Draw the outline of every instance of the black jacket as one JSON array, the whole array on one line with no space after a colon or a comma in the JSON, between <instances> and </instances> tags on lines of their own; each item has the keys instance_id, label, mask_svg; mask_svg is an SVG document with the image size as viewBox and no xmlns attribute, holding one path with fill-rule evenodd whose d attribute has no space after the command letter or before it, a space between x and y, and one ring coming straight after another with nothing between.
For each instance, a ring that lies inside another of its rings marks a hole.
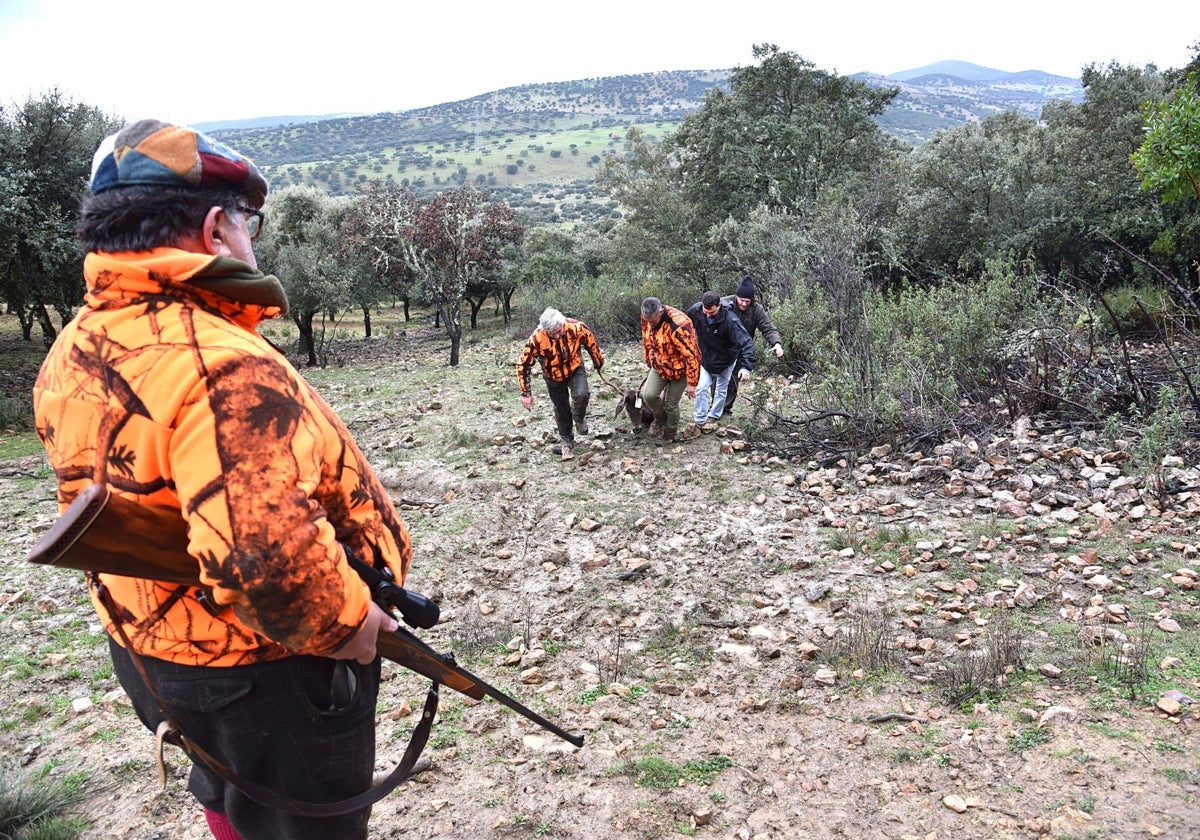
<instances>
[{"instance_id":1,"label":"black jacket","mask_svg":"<svg viewBox=\"0 0 1200 840\"><path fill-rule=\"evenodd\" d=\"M752 338L730 307L722 305L710 323L703 310L701 302L697 302L686 311L695 326L698 341L701 351L701 365L713 375L722 372L740 358L744 369L753 370L756 363L755 345Z\"/></svg>"}]
</instances>

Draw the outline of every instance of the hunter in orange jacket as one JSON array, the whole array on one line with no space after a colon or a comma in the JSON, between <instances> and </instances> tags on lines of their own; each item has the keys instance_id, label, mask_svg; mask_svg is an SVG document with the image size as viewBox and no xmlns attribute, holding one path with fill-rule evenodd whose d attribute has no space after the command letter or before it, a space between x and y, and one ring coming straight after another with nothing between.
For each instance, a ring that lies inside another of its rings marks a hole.
<instances>
[{"instance_id":1,"label":"hunter in orange jacket","mask_svg":"<svg viewBox=\"0 0 1200 840\"><path fill-rule=\"evenodd\" d=\"M643 300L641 307L641 328L645 361L650 369L642 390L643 399L655 418L651 428L651 435L661 435L666 442L673 442L677 437L680 415L680 401L684 393L693 398L700 375L701 355L694 325L686 313L663 304L658 298L650 297Z\"/></svg>"},{"instance_id":2,"label":"hunter in orange jacket","mask_svg":"<svg viewBox=\"0 0 1200 840\"><path fill-rule=\"evenodd\" d=\"M402 582L413 554L406 527L341 421L281 354L254 331L262 320L283 313L286 302L278 282L233 259L162 248L140 253L89 253L85 260L86 305L64 331L45 360L33 394L37 426L58 479L63 507L86 485L99 482L141 503L179 508L188 525L189 548L218 604L232 606L214 618L187 588L129 577L103 576L117 604L133 615L131 639L139 653L184 664L224 666L269 660L296 653L325 654L336 650L362 622L370 601L368 589L346 562L347 548L366 561L390 566Z\"/></svg>"},{"instance_id":3,"label":"hunter in orange jacket","mask_svg":"<svg viewBox=\"0 0 1200 840\"><path fill-rule=\"evenodd\" d=\"M548 308L540 316L538 328L530 335L523 349L517 368L521 402L529 411L532 407L531 371L535 361L539 364L546 384L561 442L557 450L564 460L571 459L575 431L584 436L589 433L586 416L590 393L580 348L586 348L598 373L604 365L604 358L594 335L586 324L576 319L566 318L558 309Z\"/></svg>"},{"instance_id":4,"label":"hunter in orange jacket","mask_svg":"<svg viewBox=\"0 0 1200 840\"><path fill-rule=\"evenodd\" d=\"M684 380L693 387L698 384L700 368L700 352L693 322L685 312L666 305L661 305L661 318L652 322L643 317L641 325L645 363L665 381Z\"/></svg>"},{"instance_id":5,"label":"hunter in orange jacket","mask_svg":"<svg viewBox=\"0 0 1200 840\"><path fill-rule=\"evenodd\" d=\"M554 334L541 327L534 331L525 344L517 368L521 396L532 395L531 372L535 362L539 365L545 379L554 382L565 382L582 363L582 350L586 349L597 371L603 368L604 358L594 334L584 322L571 318L564 318L560 330Z\"/></svg>"},{"instance_id":6,"label":"hunter in orange jacket","mask_svg":"<svg viewBox=\"0 0 1200 840\"><path fill-rule=\"evenodd\" d=\"M281 282L259 271L252 243L263 230L268 184L251 160L193 129L142 119L103 139L94 155L89 193L82 197L76 234L85 252L86 302L49 351L33 390L36 425L57 480L60 507L93 482L134 503L174 509L187 525L187 547L204 588L125 576L89 574L93 601L107 628L113 671L148 731L175 728L194 759L187 782L214 837L226 840L367 840L370 808L356 799L371 787L375 760L375 716L381 667L378 639L398 627L348 562L350 554L403 582L413 554L410 539L388 496L341 420L257 329L263 320L287 313ZM298 803L349 803L324 815L304 811ZM243 792L246 778L275 795L266 803ZM136 531L113 525L134 555L139 549Z\"/></svg>"}]
</instances>

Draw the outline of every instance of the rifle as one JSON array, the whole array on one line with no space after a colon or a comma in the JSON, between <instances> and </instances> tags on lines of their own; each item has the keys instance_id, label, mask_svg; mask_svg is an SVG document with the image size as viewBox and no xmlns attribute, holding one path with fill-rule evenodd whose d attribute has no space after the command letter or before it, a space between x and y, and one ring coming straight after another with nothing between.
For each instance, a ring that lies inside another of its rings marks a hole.
<instances>
[{"instance_id":1,"label":"rifle","mask_svg":"<svg viewBox=\"0 0 1200 840\"><path fill-rule=\"evenodd\" d=\"M181 515L174 509L141 505L112 494L104 484L92 484L79 494L28 554L26 560L38 564L201 587L196 560L187 553L186 525ZM439 684L443 684L473 699L491 698L576 747L583 747L583 736L571 734L457 664L452 653L440 654L401 625L395 631L381 632L377 645L380 655ZM349 554L352 566L370 587L373 599L389 613L394 607L409 626L428 629L438 621L439 609L434 602L396 585L389 569L381 572ZM210 598L199 597L208 609L221 609Z\"/></svg>"}]
</instances>

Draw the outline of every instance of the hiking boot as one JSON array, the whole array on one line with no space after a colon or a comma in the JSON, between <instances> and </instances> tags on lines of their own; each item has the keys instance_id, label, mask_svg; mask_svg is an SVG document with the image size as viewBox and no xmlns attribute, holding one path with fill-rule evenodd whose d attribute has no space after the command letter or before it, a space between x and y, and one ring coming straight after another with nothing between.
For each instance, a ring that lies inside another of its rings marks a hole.
<instances>
[{"instance_id":1,"label":"hiking boot","mask_svg":"<svg viewBox=\"0 0 1200 840\"><path fill-rule=\"evenodd\" d=\"M564 444L562 445L555 445L551 447L551 452L556 455L560 455L563 461L569 460L573 458L572 450L572 446Z\"/></svg>"},{"instance_id":2,"label":"hiking boot","mask_svg":"<svg viewBox=\"0 0 1200 840\"><path fill-rule=\"evenodd\" d=\"M585 417L575 418L575 431L581 435L589 435L589 428Z\"/></svg>"}]
</instances>

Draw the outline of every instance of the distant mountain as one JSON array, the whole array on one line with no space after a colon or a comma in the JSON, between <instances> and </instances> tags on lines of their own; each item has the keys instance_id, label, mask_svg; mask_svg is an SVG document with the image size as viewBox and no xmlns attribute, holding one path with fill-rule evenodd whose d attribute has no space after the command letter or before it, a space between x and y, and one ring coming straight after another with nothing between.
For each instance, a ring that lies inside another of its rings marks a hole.
<instances>
[{"instance_id":1,"label":"distant mountain","mask_svg":"<svg viewBox=\"0 0 1200 840\"><path fill-rule=\"evenodd\" d=\"M977 121L1003 111L1017 111L1035 119L1039 118L1043 106L1053 100L1082 101L1083 91L1080 80L1033 70L1007 72L959 61L943 61L922 67L893 73L886 77L862 72L854 77L876 86L899 88L900 92L889 108L878 120L880 126L894 135L914 145L922 144L936 132L967 121Z\"/></svg>"},{"instance_id":2,"label":"distant mountain","mask_svg":"<svg viewBox=\"0 0 1200 840\"><path fill-rule=\"evenodd\" d=\"M730 69L661 72L509 87L467 99L419 109L375 114L314 117L287 116L209 125L206 129L253 157L276 185L313 184L333 194L348 194L366 181L377 179L425 191L470 184L488 188L537 222L592 219L616 213L615 203L598 199L594 189L595 172L605 156L623 153L626 131L634 125L657 137L673 131L686 116L701 107L709 91L729 88ZM1012 109L1037 120L1047 102L1060 99L1079 101L1083 94L1080 81L1031 70L1011 74L963 62L941 62L884 76L864 72L853 77L871 85L899 88L899 94L877 121L883 130L914 146L928 141L937 131Z\"/></svg>"},{"instance_id":3,"label":"distant mountain","mask_svg":"<svg viewBox=\"0 0 1200 840\"><path fill-rule=\"evenodd\" d=\"M375 119L407 115L426 119L455 116L473 118L480 114L563 113L676 121L702 105L704 96L713 87L727 88L730 70L717 69L651 73L517 86L501 89L463 100L406 111L370 115L360 114L292 115L196 124L206 132L234 132L345 119ZM1080 80L1032 70L1008 72L960 61L943 61L885 75L865 71L853 76L874 85L900 87L900 94L880 120L881 127L912 143L921 144L936 130L1013 108L1037 119L1042 105L1053 99L1082 100ZM913 128L911 114L924 114L923 127Z\"/></svg>"},{"instance_id":4,"label":"distant mountain","mask_svg":"<svg viewBox=\"0 0 1200 840\"><path fill-rule=\"evenodd\" d=\"M983 82L1004 77L1012 74L1005 71L1001 71L962 61L942 61L914 69L903 70L888 74L886 78L902 81L907 81L928 75L939 75L952 76L972 82Z\"/></svg>"},{"instance_id":5,"label":"distant mountain","mask_svg":"<svg viewBox=\"0 0 1200 840\"><path fill-rule=\"evenodd\" d=\"M358 116L352 113L332 113L320 115L307 115L273 116L234 120L196 123L190 126L205 133L212 133L229 130L264 128L270 128L282 125L297 123L309 123Z\"/></svg>"}]
</instances>

